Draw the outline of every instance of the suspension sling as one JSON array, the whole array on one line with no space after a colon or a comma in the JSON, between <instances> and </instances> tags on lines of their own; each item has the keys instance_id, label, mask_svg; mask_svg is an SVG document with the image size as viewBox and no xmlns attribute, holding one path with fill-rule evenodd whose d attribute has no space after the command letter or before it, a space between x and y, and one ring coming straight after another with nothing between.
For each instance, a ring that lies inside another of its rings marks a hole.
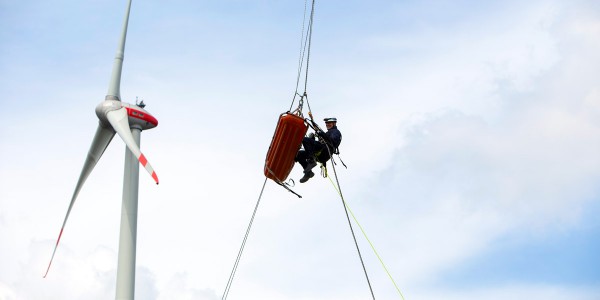
<instances>
[{"instance_id":1,"label":"suspension sling","mask_svg":"<svg viewBox=\"0 0 600 300\"><path fill-rule=\"evenodd\" d=\"M290 183L284 183L294 166L296 155L302 144L302 140L308 129L309 125L302 114L303 104L306 98L309 110L309 115L312 119L306 91L308 79L308 71L313 20L314 16L314 0L313 0L306 35L304 35L304 22L302 28L301 47L298 70L296 89L289 110L283 113L279 117L278 122L266 156L264 168L264 175L289 191L300 197L302 197L288 187L293 186L293 181ZM298 88L303 70L305 75L304 86L304 92L302 95L298 93ZM293 112L292 109L297 96L300 96L298 107ZM303 68L304 61L306 61L306 68Z\"/></svg>"}]
</instances>

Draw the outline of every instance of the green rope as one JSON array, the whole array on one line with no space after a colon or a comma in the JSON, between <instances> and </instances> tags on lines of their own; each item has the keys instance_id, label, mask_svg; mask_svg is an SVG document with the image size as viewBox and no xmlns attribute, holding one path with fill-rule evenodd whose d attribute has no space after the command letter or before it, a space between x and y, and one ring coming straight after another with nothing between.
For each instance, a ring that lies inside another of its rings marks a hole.
<instances>
[{"instance_id":1,"label":"green rope","mask_svg":"<svg viewBox=\"0 0 600 300\"><path fill-rule=\"evenodd\" d=\"M344 199L340 191L333 181L330 176L327 176L332 184L337 193L339 194L344 204L352 216L355 222L359 227L363 235L368 242L373 251L384 269L388 276L392 282L398 293L403 300L405 299L399 288L388 270L379 254L378 253L361 225L358 221L354 214L347 203Z\"/></svg>"}]
</instances>

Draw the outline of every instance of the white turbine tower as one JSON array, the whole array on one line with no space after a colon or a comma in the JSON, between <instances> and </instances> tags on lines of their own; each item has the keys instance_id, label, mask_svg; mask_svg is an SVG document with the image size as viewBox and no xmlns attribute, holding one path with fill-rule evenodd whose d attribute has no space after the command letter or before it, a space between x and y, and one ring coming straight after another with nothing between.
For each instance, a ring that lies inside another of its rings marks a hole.
<instances>
[{"instance_id":1,"label":"white turbine tower","mask_svg":"<svg viewBox=\"0 0 600 300\"><path fill-rule=\"evenodd\" d=\"M145 110L143 102L135 105L121 102L120 91L120 85L127 29L132 0L128 0L122 32L117 49L108 90L105 100L98 105L95 110L99 120L99 124L73 194L44 278L48 274L65 226L76 199L83 185L114 136L116 132L126 144L122 207L116 289L116 299L133 299L135 282L136 240L138 201L139 173L138 161L142 164L158 185L158 178L150 164L141 152L139 147L141 131L156 127L159 123L152 115Z\"/></svg>"}]
</instances>

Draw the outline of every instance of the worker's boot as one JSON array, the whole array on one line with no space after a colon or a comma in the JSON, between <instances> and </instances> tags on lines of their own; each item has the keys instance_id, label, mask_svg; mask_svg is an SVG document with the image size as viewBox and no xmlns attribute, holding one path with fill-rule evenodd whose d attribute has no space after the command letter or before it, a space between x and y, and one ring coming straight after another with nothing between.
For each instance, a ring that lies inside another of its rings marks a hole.
<instances>
[{"instance_id":1,"label":"worker's boot","mask_svg":"<svg viewBox=\"0 0 600 300\"><path fill-rule=\"evenodd\" d=\"M314 173L310 170L304 172L304 176L299 180L301 182L299 183L304 183L314 176Z\"/></svg>"},{"instance_id":2,"label":"worker's boot","mask_svg":"<svg viewBox=\"0 0 600 300\"><path fill-rule=\"evenodd\" d=\"M314 160L310 159L312 160L308 160L307 166L304 169L304 176L299 180L301 184L307 181L314 176L314 172L313 174L312 170L317 164Z\"/></svg>"},{"instance_id":3,"label":"worker's boot","mask_svg":"<svg viewBox=\"0 0 600 300\"><path fill-rule=\"evenodd\" d=\"M314 159L309 159L308 158L306 167L304 168L304 172L307 173L307 172L312 170L317 164Z\"/></svg>"}]
</instances>

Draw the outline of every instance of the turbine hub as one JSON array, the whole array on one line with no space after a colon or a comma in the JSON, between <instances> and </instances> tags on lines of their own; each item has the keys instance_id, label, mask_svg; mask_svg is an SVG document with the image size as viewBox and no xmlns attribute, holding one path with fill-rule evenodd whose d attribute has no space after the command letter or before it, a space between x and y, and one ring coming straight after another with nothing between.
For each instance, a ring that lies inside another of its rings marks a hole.
<instances>
[{"instance_id":1,"label":"turbine hub","mask_svg":"<svg viewBox=\"0 0 600 300\"><path fill-rule=\"evenodd\" d=\"M120 101L116 100L105 100L98 104L95 110L96 114L100 120L102 122L105 124L109 124L108 120L106 116L108 112L120 109L122 107L122 103Z\"/></svg>"}]
</instances>

